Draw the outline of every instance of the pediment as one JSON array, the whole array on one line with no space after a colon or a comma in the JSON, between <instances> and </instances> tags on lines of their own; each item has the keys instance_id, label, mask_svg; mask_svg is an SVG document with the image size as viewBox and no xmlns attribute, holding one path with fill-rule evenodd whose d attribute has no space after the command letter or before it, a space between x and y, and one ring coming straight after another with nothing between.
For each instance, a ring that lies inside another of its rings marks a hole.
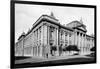
<instances>
[{"instance_id":1,"label":"pediment","mask_svg":"<svg viewBox=\"0 0 100 69\"><path fill-rule=\"evenodd\" d=\"M83 26L82 26L78 27L78 28L84 31L87 31L85 27Z\"/></svg>"},{"instance_id":2,"label":"pediment","mask_svg":"<svg viewBox=\"0 0 100 69\"><path fill-rule=\"evenodd\" d=\"M77 21L72 21L71 23L67 24L68 27L75 28L83 25L85 24L80 23L80 21L75 20Z\"/></svg>"}]
</instances>

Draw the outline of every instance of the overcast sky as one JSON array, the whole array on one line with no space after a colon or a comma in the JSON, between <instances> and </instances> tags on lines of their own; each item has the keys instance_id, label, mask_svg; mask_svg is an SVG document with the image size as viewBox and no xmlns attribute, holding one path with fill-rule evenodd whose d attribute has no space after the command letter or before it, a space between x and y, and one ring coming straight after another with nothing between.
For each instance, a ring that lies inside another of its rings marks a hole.
<instances>
[{"instance_id":1,"label":"overcast sky","mask_svg":"<svg viewBox=\"0 0 100 69\"><path fill-rule=\"evenodd\" d=\"M28 31L39 17L43 14L45 14L50 15L51 13L52 12L53 12L55 17L57 18L55 19L58 19L61 24L67 24L71 22L72 21L76 20L80 21L81 17L83 21L84 22L82 23L86 25L87 33L87 34L91 35L89 34L94 34L94 9L92 8L85 8L73 7L69 7L53 6L41 5L37 5L21 4L15 4L15 42L16 42L18 38L22 33L23 31L26 32Z\"/></svg>"}]
</instances>

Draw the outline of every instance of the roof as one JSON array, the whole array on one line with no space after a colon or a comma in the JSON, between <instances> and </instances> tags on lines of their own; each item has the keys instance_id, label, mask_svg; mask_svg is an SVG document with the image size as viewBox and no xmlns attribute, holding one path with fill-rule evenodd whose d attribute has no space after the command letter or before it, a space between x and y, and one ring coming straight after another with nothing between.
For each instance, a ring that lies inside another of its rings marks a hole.
<instances>
[{"instance_id":1,"label":"roof","mask_svg":"<svg viewBox=\"0 0 100 69\"><path fill-rule=\"evenodd\" d=\"M68 27L73 28L71 29L76 29L83 30L81 31L87 32L86 27L83 23L84 22L76 20L74 21L73 21L66 25Z\"/></svg>"},{"instance_id":2,"label":"roof","mask_svg":"<svg viewBox=\"0 0 100 69\"><path fill-rule=\"evenodd\" d=\"M85 36L89 37L94 38L94 36L88 35Z\"/></svg>"},{"instance_id":3,"label":"roof","mask_svg":"<svg viewBox=\"0 0 100 69\"><path fill-rule=\"evenodd\" d=\"M62 25L59 23L58 19L55 18L51 16L47 15L44 15L40 16L40 17L33 25L32 29L29 31L31 32L36 26L37 25L43 20L48 21L53 21L50 23L54 22L52 23L55 24L59 26L67 29L71 31L72 31L74 30L70 28ZM28 32L28 33L26 35L30 33Z\"/></svg>"},{"instance_id":4,"label":"roof","mask_svg":"<svg viewBox=\"0 0 100 69\"><path fill-rule=\"evenodd\" d=\"M41 23L41 21L46 20L44 21L49 21L54 24L59 26L60 27L67 29L71 31L72 31L74 30L70 28L62 25L60 23L58 20L58 19L55 18L53 14L51 15L53 16L45 15L41 15L33 25L31 29L25 34L23 33L18 39L18 40L23 36L27 36L37 25Z\"/></svg>"},{"instance_id":5,"label":"roof","mask_svg":"<svg viewBox=\"0 0 100 69\"><path fill-rule=\"evenodd\" d=\"M19 37L18 40L22 37L24 37L26 35L24 31Z\"/></svg>"},{"instance_id":6,"label":"roof","mask_svg":"<svg viewBox=\"0 0 100 69\"><path fill-rule=\"evenodd\" d=\"M74 21L73 21L67 24L67 26L72 25L70 24L75 24L71 27L77 27L82 25L85 26L84 24L77 20L76 20Z\"/></svg>"}]
</instances>

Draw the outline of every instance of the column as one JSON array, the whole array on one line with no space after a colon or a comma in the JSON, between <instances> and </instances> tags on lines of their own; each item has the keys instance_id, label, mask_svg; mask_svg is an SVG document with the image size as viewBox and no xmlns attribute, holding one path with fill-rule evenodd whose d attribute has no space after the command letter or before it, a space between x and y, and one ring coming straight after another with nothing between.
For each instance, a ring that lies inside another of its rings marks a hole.
<instances>
[{"instance_id":1,"label":"column","mask_svg":"<svg viewBox=\"0 0 100 69\"><path fill-rule=\"evenodd\" d=\"M40 57L40 52L41 40L41 26L39 29L39 55Z\"/></svg>"},{"instance_id":2,"label":"column","mask_svg":"<svg viewBox=\"0 0 100 69\"><path fill-rule=\"evenodd\" d=\"M40 56L43 56L43 24L41 27L41 41L40 52Z\"/></svg>"},{"instance_id":3,"label":"column","mask_svg":"<svg viewBox=\"0 0 100 69\"><path fill-rule=\"evenodd\" d=\"M84 40L84 53L86 50L86 35L85 33Z\"/></svg>"},{"instance_id":4,"label":"column","mask_svg":"<svg viewBox=\"0 0 100 69\"><path fill-rule=\"evenodd\" d=\"M60 30L58 26L57 31L58 35L57 33L58 37L57 36L58 40L58 54L60 57L60 50L59 52L60 42L60 38L61 34L60 36Z\"/></svg>"},{"instance_id":5,"label":"column","mask_svg":"<svg viewBox=\"0 0 100 69\"><path fill-rule=\"evenodd\" d=\"M56 31L57 33L56 28L54 28L54 46L57 46L56 41L57 43L56 38L57 38ZM54 54L56 57L56 52L54 50Z\"/></svg>"},{"instance_id":6,"label":"column","mask_svg":"<svg viewBox=\"0 0 100 69\"><path fill-rule=\"evenodd\" d=\"M81 33L79 33L79 41L80 45L79 43L80 53L82 52L82 47L81 49L82 45L81 41L82 41L81 37Z\"/></svg>"},{"instance_id":7,"label":"column","mask_svg":"<svg viewBox=\"0 0 100 69\"><path fill-rule=\"evenodd\" d=\"M78 41L77 36L77 32L76 32L74 37L76 38L74 38L75 44L76 46L77 44L77 39Z\"/></svg>"},{"instance_id":8,"label":"column","mask_svg":"<svg viewBox=\"0 0 100 69\"><path fill-rule=\"evenodd\" d=\"M38 51L39 39L39 29L37 29L37 36L38 34L37 41L38 41L37 44L37 57L38 55Z\"/></svg>"},{"instance_id":9,"label":"column","mask_svg":"<svg viewBox=\"0 0 100 69\"><path fill-rule=\"evenodd\" d=\"M84 52L85 52L86 40L86 35L84 33Z\"/></svg>"},{"instance_id":10,"label":"column","mask_svg":"<svg viewBox=\"0 0 100 69\"><path fill-rule=\"evenodd\" d=\"M63 35L64 37L63 38L64 44L63 44L65 47L65 30Z\"/></svg>"},{"instance_id":11,"label":"column","mask_svg":"<svg viewBox=\"0 0 100 69\"><path fill-rule=\"evenodd\" d=\"M78 39L78 46L80 50L80 34L79 32Z\"/></svg>"},{"instance_id":12,"label":"column","mask_svg":"<svg viewBox=\"0 0 100 69\"><path fill-rule=\"evenodd\" d=\"M92 40L90 36L90 41L89 52L91 48L91 43L92 45L91 40Z\"/></svg>"},{"instance_id":13,"label":"column","mask_svg":"<svg viewBox=\"0 0 100 69\"><path fill-rule=\"evenodd\" d=\"M47 46L48 50L48 58L50 55L50 44L49 42L50 38L49 40L50 34L49 28L50 30L49 24L47 27L47 44L48 48Z\"/></svg>"},{"instance_id":14,"label":"column","mask_svg":"<svg viewBox=\"0 0 100 69\"><path fill-rule=\"evenodd\" d=\"M44 46L47 45L47 25L44 25L44 31L43 29L44 33Z\"/></svg>"},{"instance_id":15,"label":"column","mask_svg":"<svg viewBox=\"0 0 100 69\"><path fill-rule=\"evenodd\" d=\"M92 47L92 37L91 39L91 43L90 50Z\"/></svg>"},{"instance_id":16,"label":"column","mask_svg":"<svg viewBox=\"0 0 100 69\"><path fill-rule=\"evenodd\" d=\"M68 45L69 47L69 32L67 36Z\"/></svg>"},{"instance_id":17,"label":"column","mask_svg":"<svg viewBox=\"0 0 100 69\"><path fill-rule=\"evenodd\" d=\"M87 53L87 48L88 44L87 35L86 37L86 51Z\"/></svg>"},{"instance_id":18,"label":"column","mask_svg":"<svg viewBox=\"0 0 100 69\"><path fill-rule=\"evenodd\" d=\"M59 36L58 35L59 35L58 30L58 28L56 28L57 33L57 38L56 36L57 40L56 39L57 43L57 56L59 56L59 47L58 43L59 39L58 41Z\"/></svg>"},{"instance_id":19,"label":"column","mask_svg":"<svg viewBox=\"0 0 100 69\"><path fill-rule=\"evenodd\" d=\"M36 45L35 47L35 57L36 55Z\"/></svg>"},{"instance_id":20,"label":"column","mask_svg":"<svg viewBox=\"0 0 100 69\"><path fill-rule=\"evenodd\" d=\"M37 52L36 56L38 56L38 45L36 47L36 52L37 50L36 54Z\"/></svg>"},{"instance_id":21,"label":"column","mask_svg":"<svg viewBox=\"0 0 100 69\"><path fill-rule=\"evenodd\" d=\"M81 52L83 52L83 33L81 33L81 46L80 44L81 48Z\"/></svg>"},{"instance_id":22,"label":"column","mask_svg":"<svg viewBox=\"0 0 100 69\"><path fill-rule=\"evenodd\" d=\"M50 35L49 29L50 29L48 25L47 27L47 35L48 33L47 40L48 40L47 44L49 45L49 33Z\"/></svg>"},{"instance_id":23,"label":"column","mask_svg":"<svg viewBox=\"0 0 100 69\"><path fill-rule=\"evenodd\" d=\"M86 34L83 34L83 53L84 51L84 44L85 46L84 39L84 35Z\"/></svg>"},{"instance_id":24,"label":"column","mask_svg":"<svg viewBox=\"0 0 100 69\"><path fill-rule=\"evenodd\" d=\"M81 41L81 45L82 43L81 48L83 54L83 34L82 32Z\"/></svg>"},{"instance_id":25,"label":"column","mask_svg":"<svg viewBox=\"0 0 100 69\"><path fill-rule=\"evenodd\" d=\"M56 28L54 28L54 45L56 45Z\"/></svg>"},{"instance_id":26,"label":"column","mask_svg":"<svg viewBox=\"0 0 100 69\"><path fill-rule=\"evenodd\" d=\"M92 47L94 47L94 39L92 39Z\"/></svg>"},{"instance_id":27,"label":"column","mask_svg":"<svg viewBox=\"0 0 100 69\"><path fill-rule=\"evenodd\" d=\"M79 32L77 32L77 45L79 49L78 42L79 44Z\"/></svg>"}]
</instances>

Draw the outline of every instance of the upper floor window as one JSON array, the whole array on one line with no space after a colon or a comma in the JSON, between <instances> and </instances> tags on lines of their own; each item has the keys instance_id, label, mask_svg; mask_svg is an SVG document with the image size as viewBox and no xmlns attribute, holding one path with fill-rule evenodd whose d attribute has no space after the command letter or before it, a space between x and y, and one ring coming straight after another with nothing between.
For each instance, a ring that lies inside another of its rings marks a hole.
<instances>
[{"instance_id":1,"label":"upper floor window","mask_svg":"<svg viewBox=\"0 0 100 69\"><path fill-rule=\"evenodd\" d=\"M69 35L67 33L67 32L65 32L65 36Z\"/></svg>"},{"instance_id":2,"label":"upper floor window","mask_svg":"<svg viewBox=\"0 0 100 69\"><path fill-rule=\"evenodd\" d=\"M65 32L61 31L61 39L62 41L63 33Z\"/></svg>"},{"instance_id":3,"label":"upper floor window","mask_svg":"<svg viewBox=\"0 0 100 69\"><path fill-rule=\"evenodd\" d=\"M77 32L77 35L79 35L79 32Z\"/></svg>"},{"instance_id":4,"label":"upper floor window","mask_svg":"<svg viewBox=\"0 0 100 69\"><path fill-rule=\"evenodd\" d=\"M83 36L85 37L85 33Z\"/></svg>"},{"instance_id":5,"label":"upper floor window","mask_svg":"<svg viewBox=\"0 0 100 69\"><path fill-rule=\"evenodd\" d=\"M67 40L67 37L68 33L66 31L65 33L65 40Z\"/></svg>"},{"instance_id":6,"label":"upper floor window","mask_svg":"<svg viewBox=\"0 0 100 69\"><path fill-rule=\"evenodd\" d=\"M39 39L41 39L41 27L39 27Z\"/></svg>"},{"instance_id":7,"label":"upper floor window","mask_svg":"<svg viewBox=\"0 0 100 69\"><path fill-rule=\"evenodd\" d=\"M71 33L70 32L69 37L71 37Z\"/></svg>"},{"instance_id":8,"label":"upper floor window","mask_svg":"<svg viewBox=\"0 0 100 69\"><path fill-rule=\"evenodd\" d=\"M54 32L55 28L51 26L50 27L50 38L53 39Z\"/></svg>"}]
</instances>

